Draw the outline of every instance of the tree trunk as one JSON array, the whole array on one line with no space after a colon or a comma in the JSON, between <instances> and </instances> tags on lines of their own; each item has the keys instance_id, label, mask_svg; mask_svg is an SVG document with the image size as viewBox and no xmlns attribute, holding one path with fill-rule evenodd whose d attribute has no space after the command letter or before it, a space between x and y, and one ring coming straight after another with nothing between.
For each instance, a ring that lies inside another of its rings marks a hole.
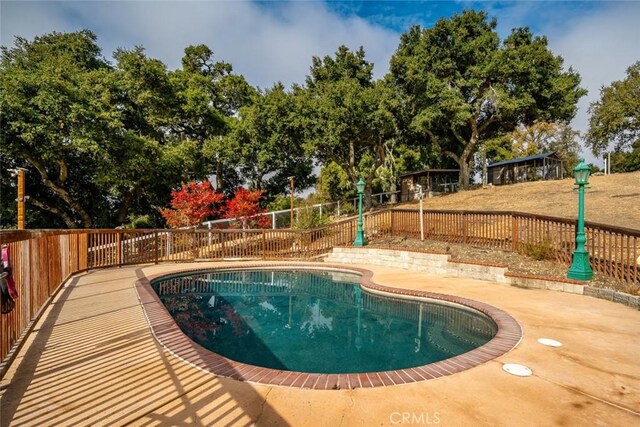
<instances>
[{"instance_id":1,"label":"tree trunk","mask_svg":"<svg viewBox=\"0 0 640 427\"><path fill-rule=\"evenodd\" d=\"M397 196L396 192L397 190L397 186L395 181L395 177L394 176L394 180L391 184L391 191L392 193L390 197L390 204L396 204L397 202Z\"/></svg>"},{"instance_id":2,"label":"tree trunk","mask_svg":"<svg viewBox=\"0 0 640 427\"><path fill-rule=\"evenodd\" d=\"M216 190L221 193L224 193L223 174L223 165L221 160L217 160L216 165L216 183L217 187Z\"/></svg>"},{"instance_id":3,"label":"tree trunk","mask_svg":"<svg viewBox=\"0 0 640 427\"><path fill-rule=\"evenodd\" d=\"M486 156L486 150L484 146L482 146L481 148L480 155L481 153L480 159L482 166L482 182L483 188L486 188L488 183L488 174Z\"/></svg>"},{"instance_id":4,"label":"tree trunk","mask_svg":"<svg viewBox=\"0 0 640 427\"><path fill-rule=\"evenodd\" d=\"M116 221L119 225L123 225L129 211L130 206L133 200L133 189L125 194L124 198L122 202L117 216Z\"/></svg>"},{"instance_id":5,"label":"tree trunk","mask_svg":"<svg viewBox=\"0 0 640 427\"><path fill-rule=\"evenodd\" d=\"M372 205L372 190L371 183L369 182L365 185L363 201L364 206L364 210L367 211L371 209Z\"/></svg>"},{"instance_id":6,"label":"tree trunk","mask_svg":"<svg viewBox=\"0 0 640 427\"><path fill-rule=\"evenodd\" d=\"M31 158L26 158L39 172L42 178L43 184L52 191L66 203L70 209L78 214L81 218L85 228L91 228L92 224L92 219L85 209L77 202L65 188L53 182L49 177L44 165L37 161ZM66 170L61 167L61 170ZM61 177L66 179L66 176Z\"/></svg>"},{"instance_id":7,"label":"tree trunk","mask_svg":"<svg viewBox=\"0 0 640 427\"><path fill-rule=\"evenodd\" d=\"M459 184L461 189L466 189L469 187L470 181L470 176L471 168L468 161L461 161L460 163L459 161L460 173Z\"/></svg>"}]
</instances>

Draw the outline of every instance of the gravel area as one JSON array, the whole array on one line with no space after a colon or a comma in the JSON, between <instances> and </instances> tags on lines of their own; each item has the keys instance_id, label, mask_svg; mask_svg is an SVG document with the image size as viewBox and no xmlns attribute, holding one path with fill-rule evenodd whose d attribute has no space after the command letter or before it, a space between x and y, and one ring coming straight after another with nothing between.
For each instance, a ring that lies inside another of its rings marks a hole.
<instances>
[{"instance_id":1,"label":"gravel area","mask_svg":"<svg viewBox=\"0 0 640 427\"><path fill-rule=\"evenodd\" d=\"M566 278L568 266L554 261L546 260L538 261L524 255L506 251L476 246L428 240L422 241L418 239L404 238L387 238L373 240L368 244L378 246L395 246L403 248L419 249L450 253L452 259L484 262L507 265L510 272L544 276L555 278ZM594 277L588 284L592 286L617 290L635 295L640 295L640 286L619 281L600 273L594 272Z\"/></svg>"}]
</instances>

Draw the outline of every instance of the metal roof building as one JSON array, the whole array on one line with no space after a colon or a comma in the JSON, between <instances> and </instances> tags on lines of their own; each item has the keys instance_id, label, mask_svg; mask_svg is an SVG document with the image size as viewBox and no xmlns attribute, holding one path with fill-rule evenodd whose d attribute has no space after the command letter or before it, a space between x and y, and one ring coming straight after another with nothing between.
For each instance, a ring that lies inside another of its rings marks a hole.
<instances>
[{"instance_id":1,"label":"metal roof building","mask_svg":"<svg viewBox=\"0 0 640 427\"><path fill-rule=\"evenodd\" d=\"M553 152L547 152L540 154L493 163L487 166L488 176L488 182L494 185L511 184L520 182L557 179L564 179L563 161Z\"/></svg>"},{"instance_id":2,"label":"metal roof building","mask_svg":"<svg viewBox=\"0 0 640 427\"><path fill-rule=\"evenodd\" d=\"M453 192L457 190L459 178L459 169L425 169L418 171L412 172L400 175L401 185L401 201L406 201L413 200L416 196L418 185L420 185L424 193L428 194L449 192Z\"/></svg>"}]
</instances>

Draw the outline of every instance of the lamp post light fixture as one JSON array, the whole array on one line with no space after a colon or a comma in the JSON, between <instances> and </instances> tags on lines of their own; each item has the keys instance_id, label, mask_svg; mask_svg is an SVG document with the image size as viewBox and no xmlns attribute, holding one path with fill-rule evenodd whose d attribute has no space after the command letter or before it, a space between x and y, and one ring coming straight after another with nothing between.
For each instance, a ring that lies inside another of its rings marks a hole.
<instances>
[{"instance_id":1,"label":"lamp post light fixture","mask_svg":"<svg viewBox=\"0 0 640 427\"><path fill-rule=\"evenodd\" d=\"M363 196L365 185L365 183L361 177L356 185L359 200L358 209L358 220L357 225L356 236L354 241L353 246L366 246L367 243L364 235L363 224L363 212L362 214L363 206Z\"/></svg>"},{"instance_id":2,"label":"lamp post light fixture","mask_svg":"<svg viewBox=\"0 0 640 427\"><path fill-rule=\"evenodd\" d=\"M589 255L586 246L586 236L584 230L584 189L588 182L590 171L590 167L581 158L579 163L573 170L576 184L579 192L578 209L578 220L576 234L576 248L573 254L572 263L567 275L568 278L584 281L592 280L593 272L589 262Z\"/></svg>"}]
</instances>

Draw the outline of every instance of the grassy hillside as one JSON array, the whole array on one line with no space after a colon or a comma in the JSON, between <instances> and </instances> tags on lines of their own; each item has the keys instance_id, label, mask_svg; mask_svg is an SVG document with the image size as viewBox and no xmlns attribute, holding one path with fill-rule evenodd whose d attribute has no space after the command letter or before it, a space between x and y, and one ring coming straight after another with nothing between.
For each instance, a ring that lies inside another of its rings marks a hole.
<instances>
[{"instance_id":1,"label":"grassy hillside","mask_svg":"<svg viewBox=\"0 0 640 427\"><path fill-rule=\"evenodd\" d=\"M473 210L516 211L571 218L577 218L577 191L573 190L573 178L561 180L525 183L464 191L456 193L438 196L424 200L424 209L459 210ZM591 188L587 189L585 198L586 202L585 219L589 221L636 229L640 229L640 171L631 173L616 174L605 176L591 176L590 181ZM418 201L401 205L417 207Z\"/></svg>"}]
</instances>

